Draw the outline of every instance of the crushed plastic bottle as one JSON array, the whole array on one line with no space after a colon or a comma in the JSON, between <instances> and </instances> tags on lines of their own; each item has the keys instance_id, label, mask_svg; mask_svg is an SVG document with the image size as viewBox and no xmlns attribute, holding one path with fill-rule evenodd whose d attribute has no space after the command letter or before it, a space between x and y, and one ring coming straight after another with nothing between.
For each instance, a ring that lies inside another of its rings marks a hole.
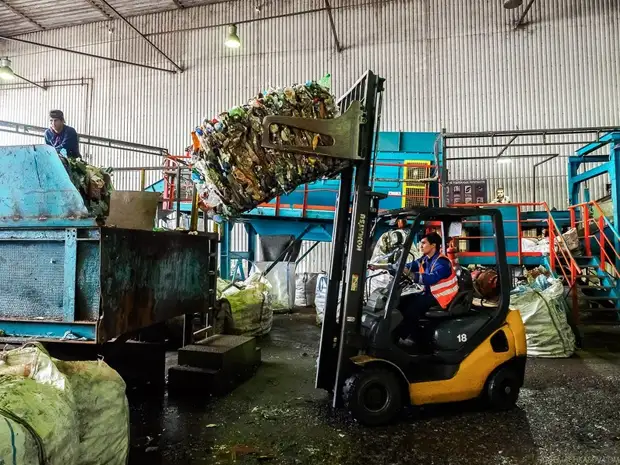
<instances>
[{"instance_id":1,"label":"crushed plastic bottle","mask_svg":"<svg viewBox=\"0 0 620 465\"><path fill-rule=\"evenodd\" d=\"M194 151L194 164L201 177L199 188L204 210L211 216L229 217L251 210L263 202L267 202L277 196L292 192L298 186L324 178L333 177L349 165L349 161L315 155L307 155L278 150L262 148L263 120L267 115L279 115L318 119L329 119L338 116L338 108L328 88L315 81L308 81L303 84L268 90L249 100L247 104L234 107L212 119L205 118L201 126L194 131L200 141L200 148ZM311 132L273 123L269 128L270 139L274 144L313 147L328 145L328 138ZM331 86L331 76L327 75L320 82Z\"/></svg>"}]
</instances>

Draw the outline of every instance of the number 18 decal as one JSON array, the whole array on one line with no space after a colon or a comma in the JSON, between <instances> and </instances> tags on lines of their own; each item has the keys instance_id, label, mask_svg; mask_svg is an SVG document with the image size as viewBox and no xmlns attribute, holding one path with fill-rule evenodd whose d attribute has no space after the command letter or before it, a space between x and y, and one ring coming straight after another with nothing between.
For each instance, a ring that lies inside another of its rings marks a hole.
<instances>
[{"instance_id":1,"label":"number 18 decal","mask_svg":"<svg viewBox=\"0 0 620 465\"><path fill-rule=\"evenodd\" d=\"M467 341L467 335L465 334L459 334L457 337L458 341L462 343Z\"/></svg>"}]
</instances>

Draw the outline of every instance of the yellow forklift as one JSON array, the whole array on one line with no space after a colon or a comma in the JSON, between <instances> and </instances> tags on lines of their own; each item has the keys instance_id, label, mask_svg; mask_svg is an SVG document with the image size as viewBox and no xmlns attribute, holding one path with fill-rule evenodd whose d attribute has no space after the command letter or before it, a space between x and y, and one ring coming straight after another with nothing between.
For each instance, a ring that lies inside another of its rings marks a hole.
<instances>
[{"instance_id":1,"label":"yellow forklift","mask_svg":"<svg viewBox=\"0 0 620 465\"><path fill-rule=\"evenodd\" d=\"M520 314L509 309L510 278L506 258L502 218L500 211L494 209L460 208L432 208L394 212L379 216L379 202L386 195L372 191L373 154L377 154L375 133L379 124L384 80L368 70L339 101L342 116L331 120L314 120L285 116L267 116L264 121L263 146L283 150L348 159L351 166L342 171L334 222L331 263L316 378L316 387L331 392L334 407L345 407L363 424L376 425L393 421L405 404L420 405L484 398L493 408L505 409L514 406L523 383L526 355L525 333ZM482 216L493 223L495 231L496 271L498 275L499 297L492 305L475 300L466 269L458 271L460 292L447 309L431 309L421 323L427 344L422 351L400 346L395 331L403 319L398 309L402 295L416 290L403 272L406 258L415 238L431 225L447 232L451 224L459 224L466 218L481 220ZM365 299L365 292L370 253L376 236L381 229L404 218L410 223L408 236L399 252L390 285ZM332 137L332 145L312 147L280 146L269 141L269 126L275 123Z\"/></svg>"},{"instance_id":2,"label":"yellow forklift","mask_svg":"<svg viewBox=\"0 0 620 465\"><path fill-rule=\"evenodd\" d=\"M526 358L525 331L519 312L509 309L510 275L506 260L502 218L499 210L472 208L437 208L393 212L383 215L376 220L371 234L395 224L398 219L407 219L409 223L407 240L394 252L397 256L390 285L371 292L355 317L360 323L354 326L352 317L345 317L344 326L351 322L349 334L338 340L339 352L344 358L335 372L334 383L341 377L343 384L333 385L327 371L322 373L332 389L341 395L344 406L362 423L373 425L391 422L405 404L419 405L481 399L494 409L509 409L515 405L523 382ZM413 348L403 345L395 333L403 318L399 310L401 297L424 290L404 273L406 258L414 242L430 228L446 232L454 225L461 227L464 220L491 221L495 231L496 271L498 275L499 297L488 301L475 294L468 270L455 266L460 290L447 309L431 308L421 320L418 334L423 336ZM323 330L323 343L329 337ZM319 362L319 369L328 364ZM370 264L373 269L380 268L375 264ZM341 326L337 316L336 325Z\"/></svg>"}]
</instances>

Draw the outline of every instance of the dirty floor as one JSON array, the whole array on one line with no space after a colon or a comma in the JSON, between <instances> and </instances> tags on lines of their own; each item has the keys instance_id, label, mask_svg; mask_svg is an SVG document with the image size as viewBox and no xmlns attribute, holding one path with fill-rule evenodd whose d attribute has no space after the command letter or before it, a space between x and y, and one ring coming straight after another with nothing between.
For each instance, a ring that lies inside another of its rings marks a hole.
<instances>
[{"instance_id":1,"label":"dirty floor","mask_svg":"<svg viewBox=\"0 0 620 465\"><path fill-rule=\"evenodd\" d=\"M263 350L263 363L256 376L223 399L204 399L132 396L132 446L130 465L276 464L392 465L411 464L466 464L470 465L499 464L591 465L620 464L620 353L609 349L620 340L620 334L608 336L608 340L598 335L590 336L594 344L574 358L562 360L528 360L525 385L516 410L503 413L486 412L471 404L436 407L406 414L398 424L379 428L365 428L353 422L342 412L330 410L326 393L314 389L314 372L319 333L311 315L282 315L275 318L273 332L259 343Z\"/></svg>"}]
</instances>

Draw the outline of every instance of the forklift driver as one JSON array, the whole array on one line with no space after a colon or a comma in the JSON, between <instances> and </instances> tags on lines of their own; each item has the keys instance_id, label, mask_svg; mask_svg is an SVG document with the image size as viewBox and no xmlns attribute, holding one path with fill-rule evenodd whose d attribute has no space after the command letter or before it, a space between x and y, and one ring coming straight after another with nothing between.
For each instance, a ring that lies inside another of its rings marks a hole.
<instances>
[{"instance_id":1,"label":"forklift driver","mask_svg":"<svg viewBox=\"0 0 620 465\"><path fill-rule=\"evenodd\" d=\"M459 289L457 276L450 260L444 255L440 253L442 239L439 234L432 232L422 237L420 246L423 256L415 261L406 264L404 273L415 283L425 286L422 293L408 295L401 298L399 308L403 316L403 322L397 330L402 344L411 345L414 341L421 343L419 320L433 307L447 308L458 293ZM415 341L410 340L411 335Z\"/></svg>"}]
</instances>

